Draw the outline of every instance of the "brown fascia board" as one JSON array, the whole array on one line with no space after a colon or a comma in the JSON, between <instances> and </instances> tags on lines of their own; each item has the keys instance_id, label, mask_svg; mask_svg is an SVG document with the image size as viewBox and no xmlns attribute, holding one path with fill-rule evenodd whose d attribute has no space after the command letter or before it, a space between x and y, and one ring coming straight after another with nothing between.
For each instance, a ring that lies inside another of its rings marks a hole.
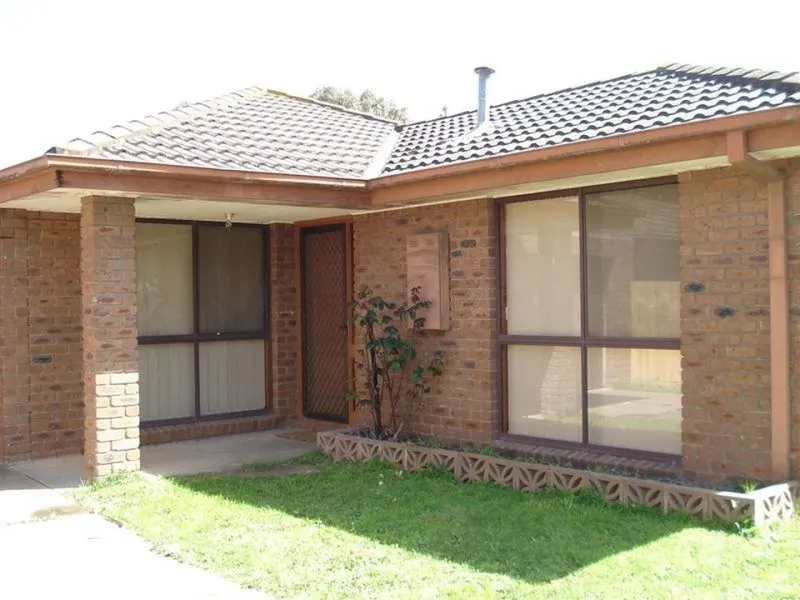
<instances>
[{"instance_id":1,"label":"brown fascia board","mask_svg":"<svg viewBox=\"0 0 800 600\"><path fill-rule=\"evenodd\" d=\"M59 187L58 175L55 169L51 169L37 164L35 168L28 172L23 172L17 175L4 179L0 179L0 209L5 202L45 192Z\"/></svg>"},{"instance_id":2,"label":"brown fascia board","mask_svg":"<svg viewBox=\"0 0 800 600\"><path fill-rule=\"evenodd\" d=\"M469 175L477 176L478 172L489 173L524 165L589 155L607 154L615 151L664 144L666 149L668 143L691 138L709 138L735 130L747 131L790 124L800 121L800 107L788 107L755 112L744 115L714 118L706 121L669 126L658 129L556 146L450 165L426 168L404 173L384 175L370 180L368 186L371 192L374 205L399 204L403 202L405 194L390 194L387 189L414 184L414 194L419 196L424 181L454 179ZM790 138L794 145L800 145L800 138L795 131L783 131L783 135L752 135L750 150L757 151L780 147L772 144L776 142L784 146ZM667 152L664 157L664 163L686 160L677 150L671 158ZM436 195L444 194L446 186L442 180ZM383 200L381 190L386 190L388 196L395 196L392 200ZM724 135L719 141L724 156ZM453 189L458 193L468 191L464 189ZM671 144L676 150L681 147L677 144ZM407 201L414 202L410 196ZM584 174L577 172L573 175Z\"/></svg>"},{"instance_id":3,"label":"brown fascia board","mask_svg":"<svg viewBox=\"0 0 800 600\"><path fill-rule=\"evenodd\" d=\"M83 171L99 171L111 174L121 173L160 176L184 176L201 180L218 180L242 182L274 183L340 189L362 189L366 187L366 182L360 179L268 173L164 164L103 159L63 155L46 156L49 166L61 169L79 169Z\"/></svg>"},{"instance_id":4,"label":"brown fascia board","mask_svg":"<svg viewBox=\"0 0 800 600\"><path fill-rule=\"evenodd\" d=\"M536 168L536 180L569 177L638 166L668 163L727 154L726 133L737 130L750 132L750 152L800 144L800 107L788 107L665 127L658 129L534 150L496 157L378 177L371 180L276 174L98 159L80 156L46 155L0 171L0 202L59 187L194 197L217 197L225 200L306 205L335 206L356 210L377 207L409 205L451 193L479 192L494 187L522 182L532 173L525 165ZM53 171L50 175L29 179L32 175L45 170ZM563 159L592 157L591 165L585 160L567 161ZM516 174L505 180L513 170Z\"/></svg>"},{"instance_id":5,"label":"brown fascia board","mask_svg":"<svg viewBox=\"0 0 800 600\"><path fill-rule=\"evenodd\" d=\"M365 181L356 179L273 174L99 159L77 156L46 155L0 171L0 203L56 188L71 189L86 189L136 195L146 194L170 196L216 198L223 200L270 204L288 204L363 209L370 207ZM49 181L50 186L31 185L40 179Z\"/></svg>"}]
</instances>

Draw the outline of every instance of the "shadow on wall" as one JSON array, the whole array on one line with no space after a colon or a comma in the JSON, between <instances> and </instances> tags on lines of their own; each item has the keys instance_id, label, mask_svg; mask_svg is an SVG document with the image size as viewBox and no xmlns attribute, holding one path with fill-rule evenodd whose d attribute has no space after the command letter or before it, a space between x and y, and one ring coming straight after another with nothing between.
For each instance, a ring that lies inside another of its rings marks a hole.
<instances>
[{"instance_id":1,"label":"shadow on wall","mask_svg":"<svg viewBox=\"0 0 800 600\"><path fill-rule=\"evenodd\" d=\"M415 474L403 474L381 463L331 465L322 462L320 473L311 476L273 477L247 477L246 482L236 477L203 477L174 479L176 484L193 491L268 510L277 510L294 517L303 518L390 546L394 545L439 559L458 563L486 573L496 573L534 584L559 579L605 558L674 534L688 527L721 527L713 524L703 524L683 515L666 515L647 509L610 506L593 496L563 494L554 492L522 493L486 484L459 484L448 474L432 471ZM269 548L269 541L257 536L245 542Z\"/></svg>"}]
</instances>

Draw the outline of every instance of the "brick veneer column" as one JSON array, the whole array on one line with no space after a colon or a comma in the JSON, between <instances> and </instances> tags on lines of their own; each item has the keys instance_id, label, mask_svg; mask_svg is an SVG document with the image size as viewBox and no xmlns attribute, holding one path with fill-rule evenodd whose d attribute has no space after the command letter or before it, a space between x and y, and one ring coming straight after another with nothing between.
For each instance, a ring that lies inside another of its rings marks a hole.
<instances>
[{"instance_id":1,"label":"brick veneer column","mask_svg":"<svg viewBox=\"0 0 800 600\"><path fill-rule=\"evenodd\" d=\"M16 458L26 458L29 450L30 426L27 410L30 382L28 293L28 227L27 212L20 210L1 209L0 214L0 462Z\"/></svg>"},{"instance_id":2,"label":"brick veneer column","mask_svg":"<svg viewBox=\"0 0 800 600\"><path fill-rule=\"evenodd\" d=\"M272 406L275 413L282 416L297 416L296 388L297 355L297 317L295 313L296 293L295 278L294 235L294 226L290 224L272 224L270 228L270 288L272 363Z\"/></svg>"},{"instance_id":3,"label":"brick veneer column","mask_svg":"<svg viewBox=\"0 0 800 600\"><path fill-rule=\"evenodd\" d=\"M681 256L681 335L683 394L683 467L688 475L708 481L746 479L762 480L770 478L770 359L769 272L766 185L731 168L723 168L680 175L679 194Z\"/></svg>"},{"instance_id":4,"label":"brick veneer column","mask_svg":"<svg viewBox=\"0 0 800 600\"><path fill-rule=\"evenodd\" d=\"M118 471L138 469L140 464L139 437L139 370L137 348L134 200L94 196L83 198L81 221L81 279L83 310L83 360L85 411L84 454L87 480L98 478Z\"/></svg>"}]
</instances>

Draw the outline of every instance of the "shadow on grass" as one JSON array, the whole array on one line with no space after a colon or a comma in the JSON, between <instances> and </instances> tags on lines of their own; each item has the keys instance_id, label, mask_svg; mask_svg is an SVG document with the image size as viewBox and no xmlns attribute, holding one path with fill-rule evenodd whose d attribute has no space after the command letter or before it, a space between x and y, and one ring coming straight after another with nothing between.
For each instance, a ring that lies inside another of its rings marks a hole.
<instances>
[{"instance_id":1,"label":"shadow on grass","mask_svg":"<svg viewBox=\"0 0 800 600\"><path fill-rule=\"evenodd\" d=\"M549 491L532 494L517 492L486 483L460 484L448 473L434 470L416 474L402 473L390 465L376 461L368 464L331 463L312 457L305 460L319 465L320 471L312 475L270 476L267 469L264 477L206 476L172 478L173 483L192 491L258 507L275 509L295 517L304 518L381 543L468 566L479 571L505 575L528 582L545 582L560 578L606 557L642 546L690 527L723 528L718 524L703 524L686 515L664 515L652 509L607 505L595 494L570 495Z\"/></svg>"}]
</instances>

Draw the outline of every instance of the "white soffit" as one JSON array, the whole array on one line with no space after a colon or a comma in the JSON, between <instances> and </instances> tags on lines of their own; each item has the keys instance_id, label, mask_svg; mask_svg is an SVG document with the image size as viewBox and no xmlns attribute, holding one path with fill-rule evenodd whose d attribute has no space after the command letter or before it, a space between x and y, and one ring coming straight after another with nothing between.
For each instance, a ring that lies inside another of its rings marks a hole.
<instances>
[{"instance_id":1,"label":"white soffit","mask_svg":"<svg viewBox=\"0 0 800 600\"><path fill-rule=\"evenodd\" d=\"M242 203L196 199L181 199L158 197L138 197L135 202L136 217L141 218L150 218L184 220L227 221L229 216L232 222L255 223L292 222L333 217L350 214L351 210L332 208ZM0 204L0 208L14 208L49 212L80 213L81 198L92 193L88 190L54 190ZM103 192L102 195L125 195Z\"/></svg>"},{"instance_id":2,"label":"white soffit","mask_svg":"<svg viewBox=\"0 0 800 600\"><path fill-rule=\"evenodd\" d=\"M232 222L255 223L268 223L281 222L288 223L305 220L319 219L347 215L353 212L345 209L278 205L266 205L194 199L182 200L159 198L141 198L136 200L136 217L143 218L181 219L208 221L226 221L229 217Z\"/></svg>"},{"instance_id":3,"label":"white soffit","mask_svg":"<svg viewBox=\"0 0 800 600\"><path fill-rule=\"evenodd\" d=\"M726 155L698 160L676 162L625 170L607 172L500 187L480 192L471 192L467 194L454 194L423 202L413 204L413 206L427 206L460 202L482 198L500 198L570 189L631 181L642 180L674 175L685 172L721 167L730 165ZM407 206L388 206L384 208L368 211L360 211L360 214L405 210Z\"/></svg>"}]
</instances>

